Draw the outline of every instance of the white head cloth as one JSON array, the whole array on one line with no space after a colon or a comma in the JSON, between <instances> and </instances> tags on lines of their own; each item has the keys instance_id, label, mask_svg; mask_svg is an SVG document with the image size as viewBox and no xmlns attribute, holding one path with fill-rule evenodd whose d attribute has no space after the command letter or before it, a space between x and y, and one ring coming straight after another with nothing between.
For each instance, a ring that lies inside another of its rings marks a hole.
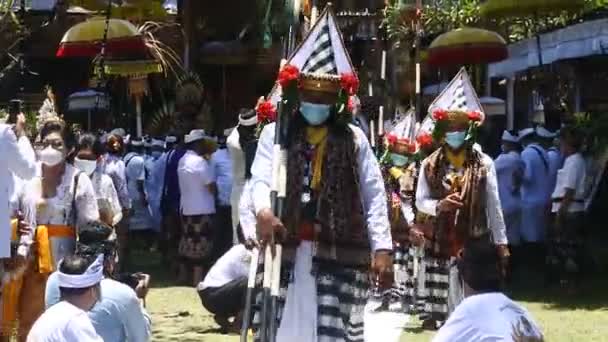
<instances>
[{"instance_id":1,"label":"white head cloth","mask_svg":"<svg viewBox=\"0 0 608 342\"><path fill-rule=\"evenodd\" d=\"M502 141L509 142L517 143L519 140L518 136L516 136L510 133L509 131L505 130L502 135Z\"/></svg>"},{"instance_id":2,"label":"white head cloth","mask_svg":"<svg viewBox=\"0 0 608 342\"><path fill-rule=\"evenodd\" d=\"M79 289L91 287L101 282L103 278L103 262L104 258L103 255L99 255L96 259L86 270L83 274L78 275L66 274L58 270L57 275L59 286L65 288L72 288Z\"/></svg>"},{"instance_id":3,"label":"white head cloth","mask_svg":"<svg viewBox=\"0 0 608 342\"><path fill-rule=\"evenodd\" d=\"M540 126L538 128L537 126L536 133L537 135L542 138L553 138L557 135L556 134L551 132L545 128Z\"/></svg>"},{"instance_id":4,"label":"white head cloth","mask_svg":"<svg viewBox=\"0 0 608 342\"><path fill-rule=\"evenodd\" d=\"M151 145L153 147L163 147L165 146L165 142L163 140L153 139L152 138Z\"/></svg>"},{"instance_id":5,"label":"white head cloth","mask_svg":"<svg viewBox=\"0 0 608 342\"><path fill-rule=\"evenodd\" d=\"M535 132L534 128L527 128L520 130L518 136L519 134L519 140L523 139L525 137L535 133Z\"/></svg>"},{"instance_id":6,"label":"white head cloth","mask_svg":"<svg viewBox=\"0 0 608 342\"><path fill-rule=\"evenodd\" d=\"M195 129L190 132L190 133L185 135L184 140L186 144L196 141L203 140L214 140L214 139L206 134L205 130L201 129Z\"/></svg>"}]
</instances>

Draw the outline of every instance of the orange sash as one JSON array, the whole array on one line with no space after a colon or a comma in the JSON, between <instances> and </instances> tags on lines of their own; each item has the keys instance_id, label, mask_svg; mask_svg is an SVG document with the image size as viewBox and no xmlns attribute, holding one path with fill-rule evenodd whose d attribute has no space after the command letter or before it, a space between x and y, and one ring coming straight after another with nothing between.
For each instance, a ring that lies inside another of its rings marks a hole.
<instances>
[{"instance_id":1,"label":"orange sash","mask_svg":"<svg viewBox=\"0 0 608 342\"><path fill-rule=\"evenodd\" d=\"M53 260L51 245L50 239L54 237L63 238L76 238L75 231L73 228L65 225L39 225L36 231L35 240L37 244L37 259L39 273L52 273L55 267Z\"/></svg>"}]
</instances>

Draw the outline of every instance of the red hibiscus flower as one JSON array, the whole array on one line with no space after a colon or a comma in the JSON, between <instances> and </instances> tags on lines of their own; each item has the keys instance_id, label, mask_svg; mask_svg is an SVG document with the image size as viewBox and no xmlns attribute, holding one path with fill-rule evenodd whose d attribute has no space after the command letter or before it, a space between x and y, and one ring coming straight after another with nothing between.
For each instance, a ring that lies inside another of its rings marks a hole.
<instances>
[{"instance_id":1,"label":"red hibiscus flower","mask_svg":"<svg viewBox=\"0 0 608 342\"><path fill-rule=\"evenodd\" d=\"M300 72L298 68L292 65L287 64L281 69L279 73L277 82L282 86L280 87L287 88L292 82L296 82L299 78L300 74Z\"/></svg>"},{"instance_id":2,"label":"red hibiscus flower","mask_svg":"<svg viewBox=\"0 0 608 342\"><path fill-rule=\"evenodd\" d=\"M349 74L342 74L341 77L341 88L347 92L351 96L356 94L358 90L359 86L359 81L356 75L351 73L347 73Z\"/></svg>"},{"instance_id":3,"label":"red hibiscus flower","mask_svg":"<svg viewBox=\"0 0 608 342\"><path fill-rule=\"evenodd\" d=\"M397 143L398 139L398 138L395 134L391 133L389 133L386 138L389 145L395 145Z\"/></svg>"},{"instance_id":4,"label":"red hibiscus flower","mask_svg":"<svg viewBox=\"0 0 608 342\"><path fill-rule=\"evenodd\" d=\"M257 113L258 121L261 122L272 122L276 120L277 112L277 110L275 106L269 101L264 101L259 105L257 109Z\"/></svg>"},{"instance_id":5,"label":"red hibiscus flower","mask_svg":"<svg viewBox=\"0 0 608 342\"><path fill-rule=\"evenodd\" d=\"M479 122L482 120L482 116L481 112L477 111L472 111L468 113L468 117L469 121L475 122Z\"/></svg>"},{"instance_id":6,"label":"red hibiscus flower","mask_svg":"<svg viewBox=\"0 0 608 342\"><path fill-rule=\"evenodd\" d=\"M347 103L347 109L349 113L354 113L356 105L355 106L355 101L353 97L351 96L349 96Z\"/></svg>"},{"instance_id":7,"label":"red hibiscus flower","mask_svg":"<svg viewBox=\"0 0 608 342\"><path fill-rule=\"evenodd\" d=\"M417 137L417 141L420 146L422 147L426 147L432 145L433 141L433 139L431 135L427 133L422 133Z\"/></svg>"},{"instance_id":8,"label":"red hibiscus flower","mask_svg":"<svg viewBox=\"0 0 608 342\"><path fill-rule=\"evenodd\" d=\"M440 121L444 120L448 118L448 112L442 109L437 109L433 112L432 116L434 121Z\"/></svg>"}]
</instances>

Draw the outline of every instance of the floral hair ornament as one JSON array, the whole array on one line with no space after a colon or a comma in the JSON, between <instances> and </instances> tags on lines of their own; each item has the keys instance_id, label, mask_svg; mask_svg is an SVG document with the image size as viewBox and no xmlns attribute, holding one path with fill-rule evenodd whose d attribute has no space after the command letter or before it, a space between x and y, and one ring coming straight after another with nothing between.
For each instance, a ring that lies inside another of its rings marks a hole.
<instances>
[{"instance_id":1,"label":"floral hair ornament","mask_svg":"<svg viewBox=\"0 0 608 342\"><path fill-rule=\"evenodd\" d=\"M266 100L259 105L256 110L258 122L266 124L275 121L277 116L277 110L274 104L270 101Z\"/></svg>"},{"instance_id":2,"label":"floral hair ornament","mask_svg":"<svg viewBox=\"0 0 608 342\"><path fill-rule=\"evenodd\" d=\"M276 121L277 115L277 109L275 105L269 100L265 100L260 102L259 102L255 109L257 118L256 136L259 137L264 127L268 124Z\"/></svg>"},{"instance_id":3,"label":"floral hair ornament","mask_svg":"<svg viewBox=\"0 0 608 342\"><path fill-rule=\"evenodd\" d=\"M420 148L426 148L432 146L433 142L433 137L428 133L421 133L416 139L416 140Z\"/></svg>"},{"instance_id":4,"label":"floral hair ornament","mask_svg":"<svg viewBox=\"0 0 608 342\"><path fill-rule=\"evenodd\" d=\"M298 91L300 84L300 78L301 74L299 69L297 67L290 64L286 64L280 69L277 80L277 84L280 85L282 93L282 104L288 108L285 108L289 111L294 111L298 100Z\"/></svg>"},{"instance_id":5,"label":"floral hair ornament","mask_svg":"<svg viewBox=\"0 0 608 342\"><path fill-rule=\"evenodd\" d=\"M354 111L356 106L355 105L353 97L357 94L359 87L360 82L357 76L353 73L345 73L340 75L340 89L338 95L338 100L336 104L336 108L338 109L338 122L343 124L347 124L351 122Z\"/></svg>"}]
</instances>

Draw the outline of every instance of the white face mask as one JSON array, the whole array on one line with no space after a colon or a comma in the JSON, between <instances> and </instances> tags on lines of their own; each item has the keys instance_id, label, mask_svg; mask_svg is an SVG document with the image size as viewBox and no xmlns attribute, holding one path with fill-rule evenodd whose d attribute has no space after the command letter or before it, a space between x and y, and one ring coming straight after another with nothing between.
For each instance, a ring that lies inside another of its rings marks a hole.
<instances>
[{"instance_id":1,"label":"white face mask","mask_svg":"<svg viewBox=\"0 0 608 342\"><path fill-rule=\"evenodd\" d=\"M75 158L74 161L74 166L86 174L90 176L94 173L97 167L97 161L93 160L84 160L79 158Z\"/></svg>"},{"instance_id":2,"label":"white face mask","mask_svg":"<svg viewBox=\"0 0 608 342\"><path fill-rule=\"evenodd\" d=\"M38 155L39 159L44 165L52 167L57 165L64 161L64 156L62 152L53 148L49 146L40 151Z\"/></svg>"}]
</instances>

